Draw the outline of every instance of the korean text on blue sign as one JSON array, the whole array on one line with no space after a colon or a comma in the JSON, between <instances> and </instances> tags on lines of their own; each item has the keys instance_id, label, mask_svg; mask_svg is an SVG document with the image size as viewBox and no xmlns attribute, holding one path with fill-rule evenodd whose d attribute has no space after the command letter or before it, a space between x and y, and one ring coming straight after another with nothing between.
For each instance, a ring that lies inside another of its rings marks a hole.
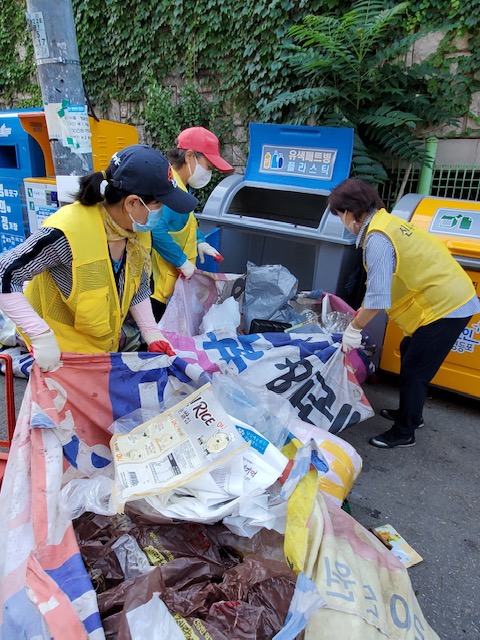
<instances>
[{"instance_id":1,"label":"korean text on blue sign","mask_svg":"<svg viewBox=\"0 0 480 640\"><path fill-rule=\"evenodd\" d=\"M338 149L324 149L314 148L277 146L263 145L259 171L262 173L300 176L315 179L331 180L332 176Z\"/></svg>"}]
</instances>

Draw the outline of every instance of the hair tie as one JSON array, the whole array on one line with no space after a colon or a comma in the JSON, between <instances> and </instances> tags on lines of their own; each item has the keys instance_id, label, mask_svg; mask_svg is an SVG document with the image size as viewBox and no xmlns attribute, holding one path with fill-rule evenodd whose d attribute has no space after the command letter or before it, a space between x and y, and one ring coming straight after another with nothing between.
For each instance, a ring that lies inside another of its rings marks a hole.
<instances>
[{"instance_id":1,"label":"hair tie","mask_svg":"<svg viewBox=\"0 0 480 640\"><path fill-rule=\"evenodd\" d=\"M107 180L102 180L99 187L100 194L102 197L106 194L105 193L106 188L109 184Z\"/></svg>"}]
</instances>

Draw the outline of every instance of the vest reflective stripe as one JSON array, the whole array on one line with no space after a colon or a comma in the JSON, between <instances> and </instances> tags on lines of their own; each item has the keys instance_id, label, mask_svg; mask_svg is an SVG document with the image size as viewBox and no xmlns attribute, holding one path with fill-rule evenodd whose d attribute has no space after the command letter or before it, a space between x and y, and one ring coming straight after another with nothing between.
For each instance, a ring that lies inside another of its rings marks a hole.
<instances>
[{"instance_id":1,"label":"vest reflective stripe","mask_svg":"<svg viewBox=\"0 0 480 640\"><path fill-rule=\"evenodd\" d=\"M132 276L127 262L125 269L125 281L123 295L120 303L110 258L106 235L100 210L103 205L85 206L77 202L63 207L45 221L44 226L58 228L65 234L72 251L72 290L68 299L61 293L48 270L39 274L26 286L25 294L35 310L42 316L55 333L60 349L65 352L88 353L110 352L118 350L121 327L129 309L134 294L139 288L143 264L138 264ZM150 249L151 237L149 233L141 233L139 238L146 247Z\"/></svg>"},{"instance_id":2,"label":"vest reflective stripe","mask_svg":"<svg viewBox=\"0 0 480 640\"><path fill-rule=\"evenodd\" d=\"M397 264L392 278L391 293L391 308L387 310L389 317L396 322L405 334L410 335L421 326L429 324L445 316L465 303L474 295L475 291L469 277L441 241L408 222L381 209L373 217L368 227L366 238L374 231L382 232L389 238L395 249Z\"/></svg>"},{"instance_id":3,"label":"vest reflective stripe","mask_svg":"<svg viewBox=\"0 0 480 640\"><path fill-rule=\"evenodd\" d=\"M152 270L154 281L154 290L152 297L161 302L165 303L172 294L174 289L175 283L178 277L178 270L174 265L166 260L156 251L152 248ZM178 231L169 231L169 234L172 238L181 248L190 261L195 264L197 256L197 221L192 211L191 212L184 227ZM177 172L173 170L174 177L178 185L182 190L187 191L186 187L183 183Z\"/></svg>"}]
</instances>

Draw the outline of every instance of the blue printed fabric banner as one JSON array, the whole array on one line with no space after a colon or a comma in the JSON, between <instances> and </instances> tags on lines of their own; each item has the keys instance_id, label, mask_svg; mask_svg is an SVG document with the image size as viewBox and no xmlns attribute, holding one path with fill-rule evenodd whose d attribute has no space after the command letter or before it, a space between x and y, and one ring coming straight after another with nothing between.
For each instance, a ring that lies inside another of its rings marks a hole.
<instances>
[{"instance_id":1,"label":"blue printed fabric banner","mask_svg":"<svg viewBox=\"0 0 480 640\"><path fill-rule=\"evenodd\" d=\"M334 340L339 336L324 334L310 334L293 338L289 334L279 333L240 335L223 332L213 332L193 337L164 332L180 357L189 362L198 364L204 369L212 373L218 371L268 389L288 399L297 412L300 419L333 433L337 433L374 415L373 411L346 358Z\"/></svg>"}]
</instances>

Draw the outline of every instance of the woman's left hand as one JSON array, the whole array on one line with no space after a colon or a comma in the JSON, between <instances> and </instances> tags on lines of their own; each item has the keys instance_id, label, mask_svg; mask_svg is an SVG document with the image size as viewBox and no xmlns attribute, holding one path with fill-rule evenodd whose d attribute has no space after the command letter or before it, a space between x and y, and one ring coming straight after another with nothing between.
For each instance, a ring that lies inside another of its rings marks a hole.
<instances>
[{"instance_id":1,"label":"woman's left hand","mask_svg":"<svg viewBox=\"0 0 480 640\"><path fill-rule=\"evenodd\" d=\"M165 340L157 340L153 342L148 345L148 352L158 353L162 353L172 357L177 356L172 346L168 341L164 339Z\"/></svg>"},{"instance_id":2,"label":"woman's left hand","mask_svg":"<svg viewBox=\"0 0 480 640\"><path fill-rule=\"evenodd\" d=\"M205 260L205 255L211 256L216 262L220 262L224 260L223 256L221 255L219 251L206 242L200 242L197 246L198 256L201 264L204 264Z\"/></svg>"}]
</instances>

